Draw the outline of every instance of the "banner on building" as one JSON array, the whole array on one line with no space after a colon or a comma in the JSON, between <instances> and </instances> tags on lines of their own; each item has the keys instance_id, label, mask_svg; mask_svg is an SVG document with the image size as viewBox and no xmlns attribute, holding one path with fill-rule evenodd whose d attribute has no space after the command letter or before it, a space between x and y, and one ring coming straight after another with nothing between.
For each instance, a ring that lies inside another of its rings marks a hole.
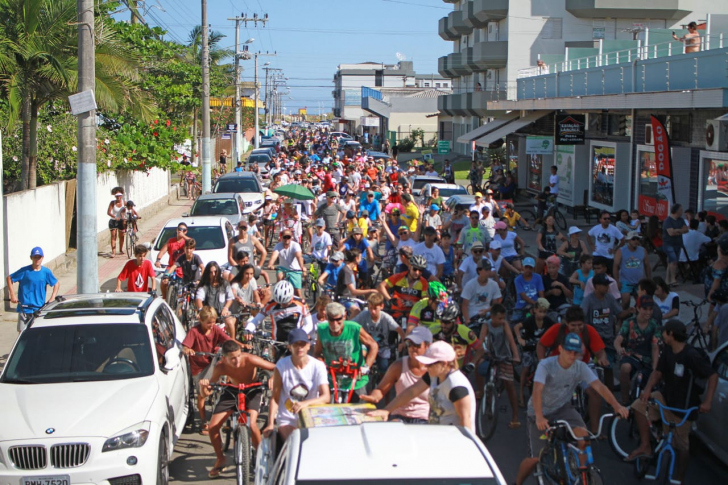
<instances>
[{"instance_id":1,"label":"banner on building","mask_svg":"<svg viewBox=\"0 0 728 485\"><path fill-rule=\"evenodd\" d=\"M360 124L361 126L370 127L379 127L379 118L377 117L371 117L363 116L361 117L360 118Z\"/></svg>"},{"instance_id":2,"label":"banner on building","mask_svg":"<svg viewBox=\"0 0 728 485\"><path fill-rule=\"evenodd\" d=\"M674 186L672 178L672 166L670 144L668 136L664 126L655 116L651 116L651 121L655 152L655 159L657 175L657 194L658 200L666 200L668 207L673 205L675 201Z\"/></svg>"},{"instance_id":3,"label":"banner on building","mask_svg":"<svg viewBox=\"0 0 728 485\"><path fill-rule=\"evenodd\" d=\"M540 136L528 136L526 139L526 155L552 155L553 153L554 146L552 137Z\"/></svg>"},{"instance_id":4,"label":"banner on building","mask_svg":"<svg viewBox=\"0 0 728 485\"><path fill-rule=\"evenodd\" d=\"M583 145L585 141L585 130L586 116L583 114L566 115L568 114L557 114L555 117L555 143L557 146L562 145Z\"/></svg>"},{"instance_id":5,"label":"banner on building","mask_svg":"<svg viewBox=\"0 0 728 485\"><path fill-rule=\"evenodd\" d=\"M574 173L575 147L571 145L562 145L556 147L556 151L555 164L557 167L559 177L558 192L558 201L571 206L575 204L573 199L574 187Z\"/></svg>"}]
</instances>

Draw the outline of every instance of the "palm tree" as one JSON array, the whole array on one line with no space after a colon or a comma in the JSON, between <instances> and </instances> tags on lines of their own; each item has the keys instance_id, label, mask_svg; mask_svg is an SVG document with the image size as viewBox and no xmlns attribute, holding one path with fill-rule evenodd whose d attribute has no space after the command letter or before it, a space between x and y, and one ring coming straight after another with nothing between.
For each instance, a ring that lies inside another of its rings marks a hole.
<instances>
[{"instance_id":1,"label":"palm tree","mask_svg":"<svg viewBox=\"0 0 728 485\"><path fill-rule=\"evenodd\" d=\"M22 121L23 145L20 190L36 188L38 110L44 105L52 101L65 99L76 91L78 60L77 53L76 0L0 0L0 81L7 95L10 107L9 125L13 125L19 117ZM124 45L116 40L112 29L104 28L104 19L97 17L95 21L96 77L96 99L99 107L113 111L129 109L142 118L151 119L153 105L139 88L136 56Z\"/></svg>"}]
</instances>

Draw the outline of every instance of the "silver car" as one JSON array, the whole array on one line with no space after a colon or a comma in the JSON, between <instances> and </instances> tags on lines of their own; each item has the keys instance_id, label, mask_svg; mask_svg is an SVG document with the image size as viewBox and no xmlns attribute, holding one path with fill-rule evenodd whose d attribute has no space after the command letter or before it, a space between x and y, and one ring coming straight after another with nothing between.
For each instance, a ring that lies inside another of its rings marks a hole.
<instances>
[{"instance_id":1,"label":"silver car","mask_svg":"<svg viewBox=\"0 0 728 485\"><path fill-rule=\"evenodd\" d=\"M728 466L728 435L726 431L728 424L728 342L726 342L710 355L712 366L718 374L718 384L713 397L711 411L706 414L702 414L695 424L693 429L695 433L701 440L716 456L719 460Z\"/></svg>"},{"instance_id":2,"label":"silver car","mask_svg":"<svg viewBox=\"0 0 728 485\"><path fill-rule=\"evenodd\" d=\"M212 193L202 195L196 200L191 209L190 213L182 216L222 216L229 220L233 227L237 227L238 223L245 218L244 216L245 204L240 194L234 193Z\"/></svg>"}]
</instances>

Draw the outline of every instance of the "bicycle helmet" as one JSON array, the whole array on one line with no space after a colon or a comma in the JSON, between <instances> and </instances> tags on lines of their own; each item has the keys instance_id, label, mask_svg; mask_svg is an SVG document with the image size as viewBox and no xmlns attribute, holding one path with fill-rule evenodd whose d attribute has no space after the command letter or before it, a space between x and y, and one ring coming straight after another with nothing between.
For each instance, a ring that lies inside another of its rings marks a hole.
<instances>
[{"instance_id":1,"label":"bicycle helmet","mask_svg":"<svg viewBox=\"0 0 728 485\"><path fill-rule=\"evenodd\" d=\"M430 282L428 289L428 297L433 300L447 301L447 291L445 287L442 283L438 282Z\"/></svg>"},{"instance_id":2,"label":"bicycle helmet","mask_svg":"<svg viewBox=\"0 0 728 485\"><path fill-rule=\"evenodd\" d=\"M286 280L282 280L275 285L273 291L273 299L276 303L281 304L288 304L293 298L294 293L294 289L291 283Z\"/></svg>"},{"instance_id":3,"label":"bicycle helmet","mask_svg":"<svg viewBox=\"0 0 728 485\"><path fill-rule=\"evenodd\" d=\"M427 267L427 262L425 258L421 255L415 255L410 258L410 260L411 266L416 269L426 269Z\"/></svg>"},{"instance_id":4,"label":"bicycle helmet","mask_svg":"<svg viewBox=\"0 0 728 485\"><path fill-rule=\"evenodd\" d=\"M459 316L460 310L459 306L456 302L449 298L445 303L441 303L438 307L436 312L437 316L441 322L453 322L457 320Z\"/></svg>"}]
</instances>

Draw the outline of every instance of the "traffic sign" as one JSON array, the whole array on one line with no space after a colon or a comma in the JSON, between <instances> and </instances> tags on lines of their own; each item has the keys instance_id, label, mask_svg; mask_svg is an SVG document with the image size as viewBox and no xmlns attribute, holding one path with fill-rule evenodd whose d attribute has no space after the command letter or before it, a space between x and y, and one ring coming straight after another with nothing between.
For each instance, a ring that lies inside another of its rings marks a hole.
<instances>
[{"instance_id":1,"label":"traffic sign","mask_svg":"<svg viewBox=\"0 0 728 485\"><path fill-rule=\"evenodd\" d=\"M445 140L447 141L438 141L438 154L448 154L450 151L450 141Z\"/></svg>"}]
</instances>

